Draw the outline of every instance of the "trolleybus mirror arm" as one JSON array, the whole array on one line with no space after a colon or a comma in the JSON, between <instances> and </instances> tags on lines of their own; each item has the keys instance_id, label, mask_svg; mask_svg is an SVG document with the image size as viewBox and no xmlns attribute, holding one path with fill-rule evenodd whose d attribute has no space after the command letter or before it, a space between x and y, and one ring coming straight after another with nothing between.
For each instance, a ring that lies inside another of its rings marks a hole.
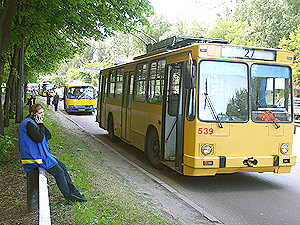
<instances>
[{"instance_id":1,"label":"trolleybus mirror arm","mask_svg":"<svg viewBox=\"0 0 300 225\"><path fill-rule=\"evenodd\" d=\"M188 62L184 62L184 71L185 85L186 89L194 89L196 86L196 67L192 64L189 65Z\"/></svg>"}]
</instances>

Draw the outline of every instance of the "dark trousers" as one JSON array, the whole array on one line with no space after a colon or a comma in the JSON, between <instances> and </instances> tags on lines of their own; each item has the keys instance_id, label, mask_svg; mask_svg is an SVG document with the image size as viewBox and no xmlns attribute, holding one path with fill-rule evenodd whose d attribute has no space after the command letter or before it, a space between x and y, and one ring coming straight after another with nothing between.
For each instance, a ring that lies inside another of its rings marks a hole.
<instances>
[{"instance_id":1,"label":"dark trousers","mask_svg":"<svg viewBox=\"0 0 300 225\"><path fill-rule=\"evenodd\" d=\"M56 180L58 187L63 195L66 199L69 199L70 195L71 194L81 196L80 192L77 189L73 183L71 178L66 167L64 163L57 159L58 164L53 167L52 168L47 170L47 172L54 176Z\"/></svg>"},{"instance_id":2,"label":"dark trousers","mask_svg":"<svg viewBox=\"0 0 300 225\"><path fill-rule=\"evenodd\" d=\"M58 108L58 104L54 104L55 108L55 110L56 112Z\"/></svg>"},{"instance_id":3,"label":"dark trousers","mask_svg":"<svg viewBox=\"0 0 300 225\"><path fill-rule=\"evenodd\" d=\"M30 108L34 103L35 105L36 99L37 98L33 98L31 95L29 99L28 98L28 103L27 103L29 106Z\"/></svg>"}]
</instances>

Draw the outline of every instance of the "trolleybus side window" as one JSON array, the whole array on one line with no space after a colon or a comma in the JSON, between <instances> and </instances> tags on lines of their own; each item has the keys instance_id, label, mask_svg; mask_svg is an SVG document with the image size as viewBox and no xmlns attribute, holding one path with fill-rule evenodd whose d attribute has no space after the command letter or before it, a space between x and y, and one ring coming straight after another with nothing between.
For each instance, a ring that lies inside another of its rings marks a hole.
<instances>
[{"instance_id":1,"label":"trolleybus side window","mask_svg":"<svg viewBox=\"0 0 300 225\"><path fill-rule=\"evenodd\" d=\"M291 85L290 81L291 71L290 67L284 66L261 64L253 64L251 68L252 97L252 119L255 121L268 121L272 122L287 121L291 121L292 117L291 106Z\"/></svg>"},{"instance_id":2,"label":"trolleybus side window","mask_svg":"<svg viewBox=\"0 0 300 225\"><path fill-rule=\"evenodd\" d=\"M242 122L248 120L248 111L249 107L248 100L248 69L247 64L234 62L210 61L206 60L200 62L199 97L199 118L204 121L229 122Z\"/></svg>"},{"instance_id":3,"label":"trolleybus side window","mask_svg":"<svg viewBox=\"0 0 300 225\"><path fill-rule=\"evenodd\" d=\"M119 68L118 70L117 68L116 81L115 97L117 99L121 99L122 97L123 80L124 72L124 68Z\"/></svg>"},{"instance_id":4,"label":"trolleybus side window","mask_svg":"<svg viewBox=\"0 0 300 225\"><path fill-rule=\"evenodd\" d=\"M113 70L109 72L108 90L108 93L107 97L112 98L114 98L115 94L116 77L116 73L115 72L117 71Z\"/></svg>"},{"instance_id":5,"label":"trolleybus side window","mask_svg":"<svg viewBox=\"0 0 300 225\"><path fill-rule=\"evenodd\" d=\"M103 87L102 85L103 89L103 103L106 103L107 91L107 77L103 76Z\"/></svg>"},{"instance_id":6,"label":"trolleybus side window","mask_svg":"<svg viewBox=\"0 0 300 225\"><path fill-rule=\"evenodd\" d=\"M129 89L128 104L128 108L131 109L132 101L133 89L134 77L134 73L132 72L130 72L130 82Z\"/></svg>"},{"instance_id":7,"label":"trolleybus side window","mask_svg":"<svg viewBox=\"0 0 300 225\"><path fill-rule=\"evenodd\" d=\"M151 103L157 104L161 104L162 100L164 84L165 69L166 65L166 61L164 60L159 60L157 61L152 61L150 65L149 79L148 88L148 102Z\"/></svg>"},{"instance_id":8,"label":"trolleybus side window","mask_svg":"<svg viewBox=\"0 0 300 225\"><path fill-rule=\"evenodd\" d=\"M133 97L134 101L140 102L144 102L145 101L146 91L146 81L148 70L148 63L144 63L142 64L138 64L137 67L135 76L134 87L134 95Z\"/></svg>"},{"instance_id":9,"label":"trolleybus side window","mask_svg":"<svg viewBox=\"0 0 300 225\"><path fill-rule=\"evenodd\" d=\"M187 90L188 92L187 108L186 115L187 120L192 121L195 119L196 115L196 88L191 88ZM196 74L197 68L197 62L194 60L193 59L192 72L194 74Z\"/></svg>"},{"instance_id":10,"label":"trolleybus side window","mask_svg":"<svg viewBox=\"0 0 300 225\"><path fill-rule=\"evenodd\" d=\"M181 69L182 68L178 67L176 69L175 65L174 68L171 69L171 76L169 84L170 85L169 90L169 98L168 102L169 106L168 107L168 111L169 115L174 116L176 116L178 113L178 106L180 89L180 85Z\"/></svg>"},{"instance_id":11,"label":"trolleybus side window","mask_svg":"<svg viewBox=\"0 0 300 225\"><path fill-rule=\"evenodd\" d=\"M192 121L194 120L196 115L195 116L196 112L196 88L193 88L188 90L188 97L187 108L187 112L186 116L187 120Z\"/></svg>"}]
</instances>

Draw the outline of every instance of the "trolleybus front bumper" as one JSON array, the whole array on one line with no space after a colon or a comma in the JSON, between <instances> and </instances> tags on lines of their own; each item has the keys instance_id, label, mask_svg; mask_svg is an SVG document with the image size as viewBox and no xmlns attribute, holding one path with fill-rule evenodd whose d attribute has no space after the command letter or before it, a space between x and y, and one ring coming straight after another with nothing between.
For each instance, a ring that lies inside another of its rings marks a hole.
<instances>
[{"instance_id":1,"label":"trolleybus front bumper","mask_svg":"<svg viewBox=\"0 0 300 225\"><path fill-rule=\"evenodd\" d=\"M270 156L232 157L218 156L220 157L195 157L188 155L184 155L183 174L191 176L212 176L216 174L224 173L247 172L264 172L285 173L289 173L291 169L291 166L296 164L296 156L288 156L290 155L280 156L276 155Z\"/></svg>"}]
</instances>

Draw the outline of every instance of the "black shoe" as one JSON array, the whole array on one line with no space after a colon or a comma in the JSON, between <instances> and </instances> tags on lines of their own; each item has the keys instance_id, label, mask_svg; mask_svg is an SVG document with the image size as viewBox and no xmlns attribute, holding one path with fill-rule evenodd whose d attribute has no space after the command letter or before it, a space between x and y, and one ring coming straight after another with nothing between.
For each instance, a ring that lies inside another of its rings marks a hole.
<instances>
[{"instance_id":1,"label":"black shoe","mask_svg":"<svg viewBox=\"0 0 300 225\"><path fill-rule=\"evenodd\" d=\"M70 200L73 201L83 202L87 202L87 200L84 196L80 196L72 194L70 194Z\"/></svg>"}]
</instances>

